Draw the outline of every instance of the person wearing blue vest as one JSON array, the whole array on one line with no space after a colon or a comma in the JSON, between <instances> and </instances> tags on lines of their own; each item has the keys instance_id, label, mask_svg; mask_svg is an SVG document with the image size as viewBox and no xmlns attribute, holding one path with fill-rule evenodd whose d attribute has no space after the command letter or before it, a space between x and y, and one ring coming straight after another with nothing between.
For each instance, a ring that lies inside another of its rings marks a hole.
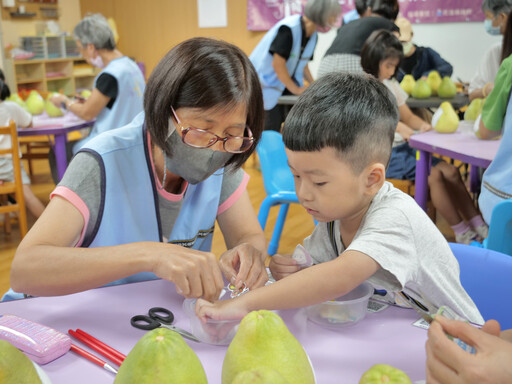
<instances>
[{"instance_id":1,"label":"person wearing blue vest","mask_svg":"<svg viewBox=\"0 0 512 384\"><path fill-rule=\"evenodd\" d=\"M42 296L67 294L101 286L162 278L174 283L178 292L186 297L218 298L224 284L223 277L240 288L244 284L251 289L264 285L268 278L264 263L267 255L265 238L252 207L246 188L248 177L240 167L254 150L262 134L264 119L262 93L257 75L247 56L238 48L226 42L205 38L194 38L178 44L160 61L149 78L144 97L144 111L123 127L103 133L91 140L75 155L62 180L53 192L48 207L18 247L11 269L12 289L4 296L4 300L24 297L21 293ZM213 233L216 220L221 230L228 250L218 259L211 251Z\"/></svg>"},{"instance_id":2,"label":"person wearing blue vest","mask_svg":"<svg viewBox=\"0 0 512 384\"><path fill-rule=\"evenodd\" d=\"M123 55L116 47L113 33L106 19L101 14L93 14L87 16L76 25L73 34L80 53L89 64L101 69L100 73L96 76L92 92L89 98L83 102L78 99L71 99L64 95L54 95L51 100L58 107L62 106L84 120L96 120L88 136L77 142L71 142L68 151L68 159L89 141L100 133L123 126L132 121L135 116L143 110L143 95L145 87L145 80L140 69L133 60ZM51 166L55 181L59 182L56 176L56 166Z\"/></svg>"},{"instance_id":3,"label":"person wearing blue vest","mask_svg":"<svg viewBox=\"0 0 512 384\"><path fill-rule=\"evenodd\" d=\"M317 31L328 32L342 10L337 0L309 0L305 6L303 15L294 15L286 17L273 26L265 35L250 55L250 59L256 69L262 86L265 112L265 130L279 131L285 118L285 110L283 106L278 104L279 97L284 94L300 95L305 89L304 79L310 83L314 80L308 68L308 62L312 60L313 55L317 42Z\"/></svg>"}]
</instances>

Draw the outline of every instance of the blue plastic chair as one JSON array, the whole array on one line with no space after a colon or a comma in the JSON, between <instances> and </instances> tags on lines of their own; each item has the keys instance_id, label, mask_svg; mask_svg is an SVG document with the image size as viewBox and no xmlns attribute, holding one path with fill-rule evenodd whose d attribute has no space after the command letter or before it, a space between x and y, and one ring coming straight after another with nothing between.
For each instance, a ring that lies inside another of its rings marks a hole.
<instances>
[{"instance_id":1,"label":"blue plastic chair","mask_svg":"<svg viewBox=\"0 0 512 384\"><path fill-rule=\"evenodd\" d=\"M284 145L281 134L275 131L264 131L256 149L258 155L261 168L264 186L267 196L263 201L260 207L258 215L258 220L264 231L271 206L281 205L270 243L268 249L268 255L274 255L277 251L284 224L288 211L290 203L299 203L295 190L294 179L287 162L287 158Z\"/></svg>"},{"instance_id":2,"label":"blue plastic chair","mask_svg":"<svg viewBox=\"0 0 512 384\"><path fill-rule=\"evenodd\" d=\"M471 245L485 248L500 252L512 256L512 199L508 199L497 204L492 211L488 237L481 244L477 242L472 242Z\"/></svg>"},{"instance_id":3,"label":"blue plastic chair","mask_svg":"<svg viewBox=\"0 0 512 384\"><path fill-rule=\"evenodd\" d=\"M510 304L510 290L512 287L512 258L508 255L488 249L475 247L462 244L450 243L451 248L460 265L460 278L462 285L473 300L485 320L494 319L500 322L502 329L512 329L512 307Z\"/></svg>"}]
</instances>

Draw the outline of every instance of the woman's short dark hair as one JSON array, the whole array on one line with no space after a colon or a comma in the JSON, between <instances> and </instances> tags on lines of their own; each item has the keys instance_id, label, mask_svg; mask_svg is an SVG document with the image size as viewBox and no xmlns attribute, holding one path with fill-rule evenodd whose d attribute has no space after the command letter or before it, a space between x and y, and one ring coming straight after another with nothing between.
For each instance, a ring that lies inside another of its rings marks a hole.
<instances>
[{"instance_id":1,"label":"woman's short dark hair","mask_svg":"<svg viewBox=\"0 0 512 384\"><path fill-rule=\"evenodd\" d=\"M11 94L10 90L5 80L5 76L2 70L0 68L0 100L2 100L2 101L8 98Z\"/></svg>"},{"instance_id":2,"label":"woman's short dark hair","mask_svg":"<svg viewBox=\"0 0 512 384\"><path fill-rule=\"evenodd\" d=\"M398 58L399 62L403 57L403 47L399 40L391 31L385 30L375 30L368 38L362 48L361 53L361 65L364 71L372 75L377 78L379 77L379 66L381 61L390 58ZM398 70L399 65L397 65Z\"/></svg>"},{"instance_id":3,"label":"woman's short dark hair","mask_svg":"<svg viewBox=\"0 0 512 384\"><path fill-rule=\"evenodd\" d=\"M390 20L394 20L397 18L399 11L399 5L397 0L368 0L368 4L370 7L372 12L386 18Z\"/></svg>"},{"instance_id":4,"label":"woman's short dark hair","mask_svg":"<svg viewBox=\"0 0 512 384\"><path fill-rule=\"evenodd\" d=\"M264 125L264 113L262 91L257 73L246 55L238 47L226 42L209 38L197 37L182 42L169 51L157 65L149 77L144 94L145 123L154 143L165 150L167 155L173 155L165 143L168 136L169 120L172 114L171 109L188 108L228 110L243 103L247 107L247 125L254 135L254 145L246 152L234 155L227 165L237 168L241 166L254 150L261 136Z\"/></svg>"}]
</instances>

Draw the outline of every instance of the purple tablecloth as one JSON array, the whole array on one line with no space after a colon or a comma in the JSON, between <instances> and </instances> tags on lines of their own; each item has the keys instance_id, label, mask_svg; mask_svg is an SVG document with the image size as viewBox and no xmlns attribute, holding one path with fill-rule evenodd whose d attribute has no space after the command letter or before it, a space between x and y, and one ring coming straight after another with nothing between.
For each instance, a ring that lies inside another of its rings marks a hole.
<instances>
[{"instance_id":1,"label":"purple tablecloth","mask_svg":"<svg viewBox=\"0 0 512 384\"><path fill-rule=\"evenodd\" d=\"M362 373L374 364L381 363L391 364L405 371L413 381L425 379L425 355L424 346L427 335L426 331L411 325L419 317L413 310L390 307L379 313L369 314L357 325L337 331L326 329L307 320L303 309L278 312L309 355L316 373L317 382L321 384L336 383L352 384L357 383ZM63 297L35 298L0 304L0 313L18 315L46 325L64 332L70 329L80 328L126 355L144 332L131 326L129 321L132 315L146 313L151 306L162 306L171 309L175 316L175 325L190 331L189 320L182 310L182 297L176 294L174 285L166 281L154 281L97 289ZM113 374L69 351L63 356L42 367L54 384L65 383L96 383L113 383ZM187 341L197 354L203 364L210 384L221 383L222 365L227 346L217 346ZM80 342L74 343L86 349Z\"/></svg>"}]
</instances>

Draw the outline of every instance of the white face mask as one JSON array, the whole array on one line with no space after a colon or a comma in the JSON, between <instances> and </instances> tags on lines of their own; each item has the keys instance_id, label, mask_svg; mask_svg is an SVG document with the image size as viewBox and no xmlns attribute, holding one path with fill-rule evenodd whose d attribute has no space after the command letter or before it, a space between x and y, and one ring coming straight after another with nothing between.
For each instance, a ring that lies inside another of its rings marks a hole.
<instances>
[{"instance_id":1,"label":"white face mask","mask_svg":"<svg viewBox=\"0 0 512 384\"><path fill-rule=\"evenodd\" d=\"M104 68L104 64L102 59L100 55L98 55L94 58L91 58L89 59L92 65L96 67L101 69Z\"/></svg>"},{"instance_id":2,"label":"white face mask","mask_svg":"<svg viewBox=\"0 0 512 384\"><path fill-rule=\"evenodd\" d=\"M410 42L402 42L403 50L405 56L407 56L411 51L413 47L413 43L409 41Z\"/></svg>"}]
</instances>

